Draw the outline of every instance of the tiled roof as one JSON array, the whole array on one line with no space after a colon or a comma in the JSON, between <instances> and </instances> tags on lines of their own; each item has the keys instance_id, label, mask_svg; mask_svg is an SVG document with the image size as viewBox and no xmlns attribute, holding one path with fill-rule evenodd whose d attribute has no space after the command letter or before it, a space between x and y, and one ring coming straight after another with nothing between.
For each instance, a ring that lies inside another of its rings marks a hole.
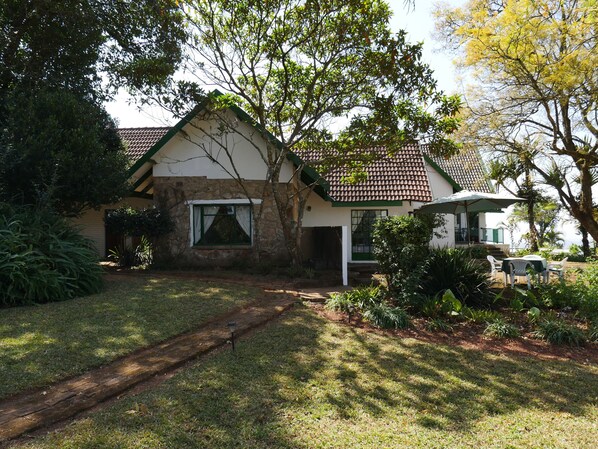
<instances>
[{"instance_id":1,"label":"tiled roof","mask_svg":"<svg viewBox=\"0 0 598 449\"><path fill-rule=\"evenodd\" d=\"M126 153L131 163L134 163L165 135L171 128L169 127L145 127L141 128L121 128L117 130L121 138L126 143Z\"/></svg>"},{"instance_id":2,"label":"tiled roof","mask_svg":"<svg viewBox=\"0 0 598 449\"><path fill-rule=\"evenodd\" d=\"M367 177L365 181L354 183L342 182L342 178L348 174L348 170L343 168L334 171L325 176L330 185L329 196L336 202L411 201L427 202L432 200L431 191L423 157L417 145L410 145L405 147L392 156L387 155L383 148L373 148L366 151L383 153L379 159L366 166Z\"/></svg>"},{"instance_id":3,"label":"tiled roof","mask_svg":"<svg viewBox=\"0 0 598 449\"><path fill-rule=\"evenodd\" d=\"M493 192L485 178L485 174L480 156L475 152L465 152L457 155L448 160L431 155L425 145L408 145L392 156L384 155L378 160L368 165L366 171L368 175L365 181L352 184L340 181L348 174L347 169L339 169L327 174L326 179L330 185L329 195L335 202L409 201L427 202L433 200L422 154L423 152L464 189L486 192ZM172 128L166 127L148 127L144 128L120 128L118 132L127 145L127 153L131 162L135 162L163 137ZM372 148L368 152L385 152L380 148Z\"/></svg>"},{"instance_id":4,"label":"tiled roof","mask_svg":"<svg viewBox=\"0 0 598 449\"><path fill-rule=\"evenodd\" d=\"M478 152L473 150L468 151L464 151L448 159L431 155L426 145L422 145L422 151L437 165L459 185L466 190L478 191L488 193L493 193L493 189L487 179L482 160Z\"/></svg>"}]
</instances>

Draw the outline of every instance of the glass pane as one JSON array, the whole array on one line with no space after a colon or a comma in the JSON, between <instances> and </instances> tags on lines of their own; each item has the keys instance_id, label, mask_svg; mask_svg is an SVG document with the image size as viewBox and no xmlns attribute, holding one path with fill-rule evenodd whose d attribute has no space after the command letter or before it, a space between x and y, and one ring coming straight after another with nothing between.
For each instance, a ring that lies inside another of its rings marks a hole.
<instances>
[{"instance_id":1,"label":"glass pane","mask_svg":"<svg viewBox=\"0 0 598 449\"><path fill-rule=\"evenodd\" d=\"M201 237L197 243L201 245L251 245L251 211L250 206L240 205L221 205L219 206L203 206L202 232Z\"/></svg>"}]
</instances>

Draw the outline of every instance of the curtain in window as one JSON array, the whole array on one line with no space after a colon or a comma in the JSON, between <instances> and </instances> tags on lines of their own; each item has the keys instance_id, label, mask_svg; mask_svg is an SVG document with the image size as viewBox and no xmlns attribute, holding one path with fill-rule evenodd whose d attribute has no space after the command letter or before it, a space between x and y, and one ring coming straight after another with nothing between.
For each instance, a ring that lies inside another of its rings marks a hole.
<instances>
[{"instance_id":1,"label":"curtain in window","mask_svg":"<svg viewBox=\"0 0 598 449\"><path fill-rule=\"evenodd\" d=\"M202 237L202 214L201 212L202 206L194 206L194 243L198 243ZM212 224L218 211L218 207L210 206L204 206L203 209L204 213L203 216L203 229L204 235L208 230Z\"/></svg>"},{"instance_id":2,"label":"curtain in window","mask_svg":"<svg viewBox=\"0 0 598 449\"><path fill-rule=\"evenodd\" d=\"M247 205L237 205L236 208L236 217L237 221L243 230L247 235L247 236L251 237L251 206Z\"/></svg>"}]
</instances>

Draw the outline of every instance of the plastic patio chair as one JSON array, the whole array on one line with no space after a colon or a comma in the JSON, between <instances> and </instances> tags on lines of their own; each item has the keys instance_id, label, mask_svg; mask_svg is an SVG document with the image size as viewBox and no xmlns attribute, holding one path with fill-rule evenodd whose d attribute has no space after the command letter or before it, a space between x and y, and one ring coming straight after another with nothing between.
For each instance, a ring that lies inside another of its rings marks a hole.
<instances>
[{"instance_id":1,"label":"plastic patio chair","mask_svg":"<svg viewBox=\"0 0 598 449\"><path fill-rule=\"evenodd\" d=\"M491 275L494 277L497 273L502 272L502 261L497 260L497 259L490 255L487 255L487 260L489 261L491 268Z\"/></svg>"},{"instance_id":2,"label":"plastic patio chair","mask_svg":"<svg viewBox=\"0 0 598 449\"><path fill-rule=\"evenodd\" d=\"M565 267L565 265L568 259L568 257L567 257L558 262L553 262L549 264L547 270L549 275L551 274L549 273L554 273L558 275L561 281L562 280L564 279Z\"/></svg>"},{"instance_id":3,"label":"plastic patio chair","mask_svg":"<svg viewBox=\"0 0 598 449\"><path fill-rule=\"evenodd\" d=\"M521 259L522 260L513 260L509 262L510 269L509 273L511 280L511 288L514 288L516 276L526 276L527 283L528 289L531 289L531 282L530 269L533 269L533 265L529 261Z\"/></svg>"}]
</instances>

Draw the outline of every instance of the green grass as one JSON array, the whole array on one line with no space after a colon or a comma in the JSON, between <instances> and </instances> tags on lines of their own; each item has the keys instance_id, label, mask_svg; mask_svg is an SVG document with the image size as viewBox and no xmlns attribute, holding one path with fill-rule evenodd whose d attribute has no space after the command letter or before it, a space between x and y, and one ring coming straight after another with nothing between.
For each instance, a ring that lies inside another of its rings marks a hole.
<instances>
[{"instance_id":1,"label":"green grass","mask_svg":"<svg viewBox=\"0 0 598 449\"><path fill-rule=\"evenodd\" d=\"M235 285L227 287L195 280L153 277L114 277L106 283L106 289L102 293L62 302L45 304L37 306L0 309L0 397L5 397L32 388L47 385L62 378L80 373L137 349L192 329L209 319L259 297L261 291Z\"/></svg>"},{"instance_id":2,"label":"green grass","mask_svg":"<svg viewBox=\"0 0 598 449\"><path fill-rule=\"evenodd\" d=\"M593 448L598 437L598 367L573 363L495 354L373 333L329 322L302 307L298 307L280 319L238 343L237 352L222 350L183 370L160 386L117 402L60 430L22 446L29 448L339 448Z\"/></svg>"}]
</instances>

